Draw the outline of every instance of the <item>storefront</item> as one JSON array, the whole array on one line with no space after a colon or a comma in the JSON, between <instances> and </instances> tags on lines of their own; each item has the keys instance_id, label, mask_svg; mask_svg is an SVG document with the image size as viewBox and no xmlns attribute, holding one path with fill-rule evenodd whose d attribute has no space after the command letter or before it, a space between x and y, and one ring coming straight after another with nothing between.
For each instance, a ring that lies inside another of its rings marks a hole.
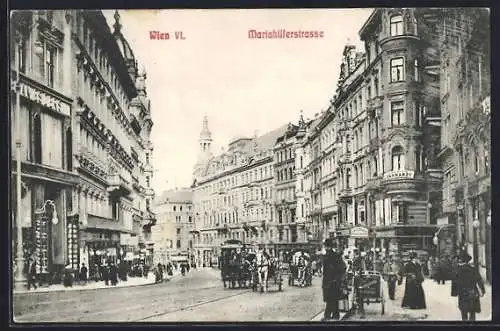
<instances>
[{"instance_id":1,"label":"storefront","mask_svg":"<svg viewBox=\"0 0 500 331\"><path fill-rule=\"evenodd\" d=\"M35 259L37 271L42 282L59 282L61 273L67 263L73 264L80 262L73 252L74 244L74 216L72 200L72 190L78 182L78 176L72 173L71 130L71 100L55 91L25 76L21 76L19 86L19 103L13 102L11 118L13 127L19 126L21 130L13 131L12 148L13 155L12 164L12 206L11 211L13 220L17 219L17 204L21 203L21 215L22 235L25 263L31 257ZM17 153L14 153L17 147L15 141L21 140L20 155L22 179L21 188L21 201L17 202L16 182ZM17 251L17 238L13 237L13 257Z\"/></svg>"},{"instance_id":2,"label":"storefront","mask_svg":"<svg viewBox=\"0 0 500 331\"><path fill-rule=\"evenodd\" d=\"M431 255L435 249L433 242L434 235L440 226L434 225L423 225L392 225L388 227L381 227L376 229L376 246L382 250L388 252L397 252L401 253L406 251L415 250L421 250L426 251Z\"/></svg>"},{"instance_id":3,"label":"storefront","mask_svg":"<svg viewBox=\"0 0 500 331\"><path fill-rule=\"evenodd\" d=\"M117 222L104 218L88 214L87 223L81 226L80 237L80 259L83 263L84 260L88 261L88 266L90 277L95 271L95 266L103 266L109 263L116 264L120 261L124 260L126 256L131 256L138 247L132 248L134 242L132 231L126 229Z\"/></svg>"}]
</instances>

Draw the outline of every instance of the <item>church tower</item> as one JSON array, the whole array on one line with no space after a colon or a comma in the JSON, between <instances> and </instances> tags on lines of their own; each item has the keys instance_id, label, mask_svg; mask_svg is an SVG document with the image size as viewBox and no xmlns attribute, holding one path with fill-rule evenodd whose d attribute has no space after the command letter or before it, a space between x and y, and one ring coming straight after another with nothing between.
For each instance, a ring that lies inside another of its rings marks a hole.
<instances>
[{"instance_id":1,"label":"church tower","mask_svg":"<svg viewBox=\"0 0 500 331\"><path fill-rule=\"evenodd\" d=\"M208 119L207 115L205 115L203 121L203 126L199 136L200 154L208 153L210 150L212 139L211 133L208 127Z\"/></svg>"},{"instance_id":2,"label":"church tower","mask_svg":"<svg viewBox=\"0 0 500 331\"><path fill-rule=\"evenodd\" d=\"M212 135L209 129L208 124L208 117L209 116L205 115L203 120L203 124L202 129L200 133L198 141L199 141L199 149L197 161L193 171L194 179L196 179L201 176L210 158L211 154Z\"/></svg>"}]
</instances>

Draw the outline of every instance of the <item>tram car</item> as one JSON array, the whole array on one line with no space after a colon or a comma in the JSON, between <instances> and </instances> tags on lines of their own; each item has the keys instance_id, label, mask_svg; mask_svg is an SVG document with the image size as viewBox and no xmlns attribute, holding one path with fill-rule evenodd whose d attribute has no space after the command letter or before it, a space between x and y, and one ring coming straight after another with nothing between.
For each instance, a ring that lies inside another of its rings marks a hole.
<instances>
[{"instance_id":1,"label":"tram car","mask_svg":"<svg viewBox=\"0 0 500 331\"><path fill-rule=\"evenodd\" d=\"M225 288L248 288L252 286L253 278L253 271L252 271L254 255L248 253L241 241L235 240L228 240L221 245L221 255L219 259L219 263L221 272L221 279Z\"/></svg>"},{"instance_id":2,"label":"tram car","mask_svg":"<svg viewBox=\"0 0 500 331\"><path fill-rule=\"evenodd\" d=\"M296 251L291 257L289 269L290 270L289 274L288 281L289 286L294 286L307 287L312 285L312 278L313 274L311 264L311 257L310 253L303 251Z\"/></svg>"}]
</instances>

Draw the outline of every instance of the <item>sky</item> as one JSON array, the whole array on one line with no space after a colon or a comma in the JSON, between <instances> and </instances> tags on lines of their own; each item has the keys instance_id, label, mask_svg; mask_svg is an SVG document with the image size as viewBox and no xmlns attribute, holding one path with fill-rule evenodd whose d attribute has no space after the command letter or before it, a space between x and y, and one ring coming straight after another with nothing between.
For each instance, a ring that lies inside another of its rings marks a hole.
<instances>
[{"instance_id":1,"label":"sky","mask_svg":"<svg viewBox=\"0 0 500 331\"><path fill-rule=\"evenodd\" d=\"M344 45L349 41L362 50L364 46L359 39L359 31L373 9L274 9L236 10L222 9L218 10L120 10L122 30L134 52L140 68L144 67L147 73L147 93L151 101L153 122L152 141L154 145L153 160L155 171L152 184L158 194L167 189L190 186L192 182L192 172L199 150L198 139L204 115L208 115L208 121L213 140L212 151L217 154L236 136L250 136L263 134L290 122L297 123L301 109L306 118L313 118L315 114L327 109L336 88ZM248 39L248 30L263 30L284 29L292 31L301 30L315 30L325 32L322 39ZM169 34L169 40L150 40L150 30ZM114 22L113 11L103 11L111 27ZM182 31L183 40L175 38L176 31Z\"/></svg>"}]
</instances>

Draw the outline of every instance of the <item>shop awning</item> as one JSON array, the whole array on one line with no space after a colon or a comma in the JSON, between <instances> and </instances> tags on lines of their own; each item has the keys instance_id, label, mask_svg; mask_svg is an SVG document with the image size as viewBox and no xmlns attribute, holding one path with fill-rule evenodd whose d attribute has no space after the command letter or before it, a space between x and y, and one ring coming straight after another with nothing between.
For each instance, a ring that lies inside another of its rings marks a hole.
<instances>
[{"instance_id":1,"label":"shop awning","mask_svg":"<svg viewBox=\"0 0 500 331\"><path fill-rule=\"evenodd\" d=\"M88 215L87 220L87 224L86 228L91 229L107 230L112 231L135 234L133 230L126 229L123 225L118 222L106 218L100 217L93 215Z\"/></svg>"}]
</instances>

